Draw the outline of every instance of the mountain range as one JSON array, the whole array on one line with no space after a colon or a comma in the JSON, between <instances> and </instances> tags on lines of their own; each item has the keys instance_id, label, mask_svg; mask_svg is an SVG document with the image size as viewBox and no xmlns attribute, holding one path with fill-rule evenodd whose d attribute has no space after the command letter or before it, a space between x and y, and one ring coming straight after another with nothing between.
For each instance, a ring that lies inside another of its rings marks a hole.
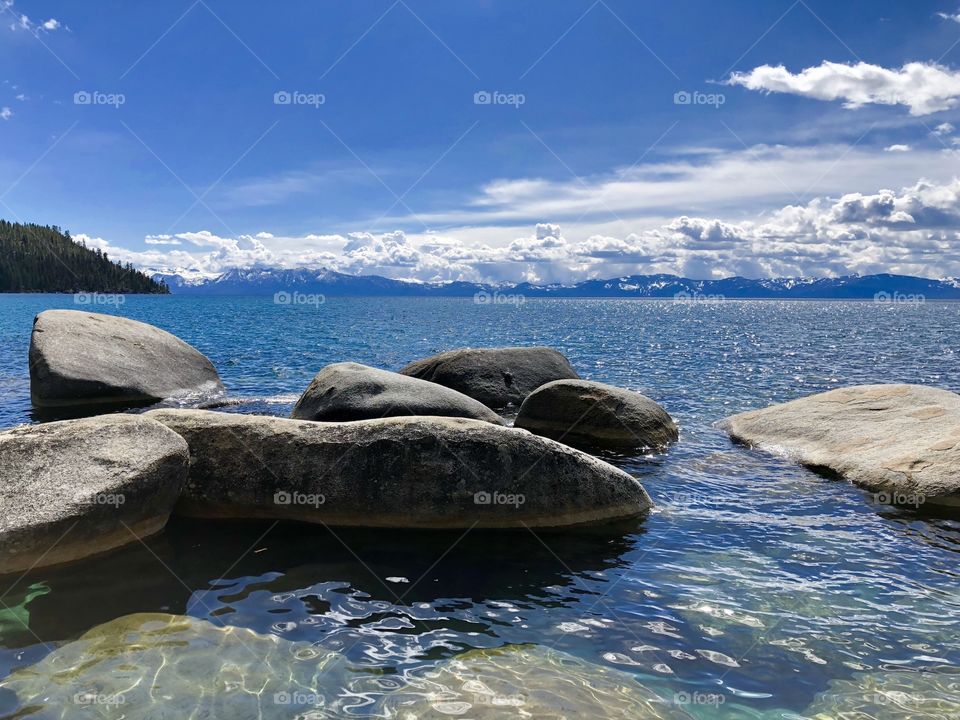
<instances>
[{"instance_id":1,"label":"mountain range","mask_svg":"<svg viewBox=\"0 0 960 720\"><path fill-rule=\"evenodd\" d=\"M175 295L273 295L280 292L294 292L340 296L403 296L468 297L485 293L487 302L496 303L501 296L581 298L657 298L686 299L692 302L726 299L864 299L887 301L960 300L960 280L952 278L934 279L888 274L846 276L831 278L799 278L753 279L734 277L718 280L695 280L667 274L629 276L603 280L588 280L572 284L488 284L456 281L429 283L393 279L374 275L356 276L325 269L234 269L213 277L197 278L168 273L154 273L153 280L164 282Z\"/></svg>"}]
</instances>

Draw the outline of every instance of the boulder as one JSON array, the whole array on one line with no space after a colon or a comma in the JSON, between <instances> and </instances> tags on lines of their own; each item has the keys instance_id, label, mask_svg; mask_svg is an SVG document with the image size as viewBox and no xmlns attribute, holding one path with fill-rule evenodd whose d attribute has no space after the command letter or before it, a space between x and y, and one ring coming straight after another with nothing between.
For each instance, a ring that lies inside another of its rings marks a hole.
<instances>
[{"instance_id":1,"label":"boulder","mask_svg":"<svg viewBox=\"0 0 960 720\"><path fill-rule=\"evenodd\" d=\"M848 479L858 486L872 491L879 502L916 506L928 504L960 507L960 395L941 389L916 385L887 384L848 387L733 416L720 423L734 440L784 455L812 469Z\"/></svg>"},{"instance_id":2,"label":"boulder","mask_svg":"<svg viewBox=\"0 0 960 720\"><path fill-rule=\"evenodd\" d=\"M400 718L428 718L461 717L479 720L502 720L508 718L535 718L539 720L566 720L574 718L661 720L692 717L683 703L683 693L675 694L664 687L657 692L639 683L635 677L622 671L588 662L569 654L543 646L527 645L509 645L497 649L468 651L434 667L406 673L407 686L387 697L388 716Z\"/></svg>"},{"instance_id":3,"label":"boulder","mask_svg":"<svg viewBox=\"0 0 960 720\"><path fill-rule=\"evenodd\" d=\"M92 418L22 426L0 433L0 574L70 561L114 548L159 531L164 526L187 477L189 455L186 441L161 424L142 416L111 415Z\"/></svg>"},{"instance_id":4,"label":"boulder","mask_svg":"<svg viewBox=\"0 0 960 720\"><path fill-rule=\"evenodd\" d=\"M167 332L147 324L121 317L74 310L47 310L35 317L29 353L32 403L37 408L110 404L129 405L194 394L204 396L223 392L223 386L213 364L193 347Z\"/></svg>"},{"instance_id":5,"label":"boulder","mask_svg":"<svg viewBox=\"0 0 960 720\"><path fill-rule=\"evenodd\" d=\"M502 408L510 404L518 405L534 390L546 383L562 379L575 379L579 377L565 357L555 350L545 347L513 347L493 349L462 349L445 352L410 364L401 370L401 374L426 380L454 389L494 409Z\"/></svg>"},{"instance_id":6,"label":"boulder","mask_svg":"<svg viewBox=\"0 0 960 720\"><path fill-rule=\"evenodd\" d=\"M220 718L234 720L287 720L294 717L337 717L346 701L337 695L347 684L347 667L338 654L303 642L291 642L272 635L263 635L244 628L218 625L192 617L155 613L125 616L91 629L79 639L59 647L35 665L19 669L0 682L0 688L16 696L14 716L69 719L112 717L128 720L180 720L186 718Z\"/></svg>"},{"instance_id":7,"label":"boulder","mask_svg":"<svg viewBox=\"0 0 960 720\"><path fill-rule=\"evenodd\" d=\"M292 413L293 419L324 421L351 421L410 415L460 417L470 418L498 424L505 424L501 417L481 403L454 390L423 380L351 362L330 364L318 373L296 404Z\"/></svg>"},{"instance_id":8,"label":"boulder","mask_svg":"<svg viewBox=\"0 0 960 720\"><path fill-rule=\"evenodd\" d=\"M191 472L176 512L196 517L289 519L343 526L444 528L564 526L636 517L652 505L641 484L623 471L578 451L523 431L469 419L430 417L399 417L343 423L326 423L195 410L155 410L146 414L182 435L190 445Z\"/></svg>"},{"instance_id":9,"label":"boulder","mask_svg":"<svg viewBox=\"0 0 960 720\"><path fill-rule=\"evenodd\" d=\"M601 448L624 451L645 448L658 448L678 439L677 426L667 412L654 401L639 393L596 382L581 380L560 380L545 384L530 394L524 401L515 420L515 426L576 447Z\"/></svg>"}]
</instances>

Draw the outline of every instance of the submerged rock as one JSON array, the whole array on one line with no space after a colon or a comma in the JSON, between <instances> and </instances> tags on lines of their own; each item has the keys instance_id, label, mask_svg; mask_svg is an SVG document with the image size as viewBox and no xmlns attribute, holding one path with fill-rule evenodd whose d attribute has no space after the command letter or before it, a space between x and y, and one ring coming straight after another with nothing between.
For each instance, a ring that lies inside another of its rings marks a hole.
<instances>
[{"instance_id":1,"label":"submerged rock","mask_svg":"<svg viewBox=\"0 0 960 720\"><path fill-rule=\"evenodd\" d=\"M192 469L176 512L195 517L279 518L348 526L444 528L562 526L637 517L652 505L641 484L623 471L583 453L524 431L469 419L430 417L389 418L345 423L325 423L194 410L155 410L145 414L184 436L190 447Z\"/></svg>"},{"instance_id":2,"label":"submerged rock","mask_svg":"<svg viewBox=\"0 0 960 720\"><path fill-rule=\"evenodd\" d=\"M29 354L32 403L39 408L85 405L120 404L136 404L190 394L206 395L222 392L223 386L213 364L197 350L173 335L151 325L120 317L73 310L47 310L35 317Z\"/></svg>"},{"instance_id":3,"label":"submerged rock","mask_svg":"<svg viewBox=\"0 0 960 720\"><path fill-rule=\"evenodd\" d=\"M894 672L859 674L850 680L836 680L830 683L829 689L818 695L812 705L805 710L803 716L812 720L920 720L954 720L960 716L960 674L953 672L946 673L934 671L918 672L900 671Z\"/></svg>"},{"instance_id":4,"label":"submerged rock","mask_svg":"<svg viewBox=\"0 0 960 720\"><path fill-rule=\"evenodd\" d=\"M429 669L408 674L409 690L402 690L387 699L387 707L397 718L436 718L452 716L478 719L533 718L540 720L568 720L576 718L652 720L690 717L681 704L675 703L673 695L664 692L660 695L641 684L631 675L605 666L593 664L571 655L542 646L514 645L492 650L471 651Z\"/></svg>"},{"instance_id":5,"label":"submerged rock","mask_svg":"<svg viewBox=\"0 0 960 720\"><path fill-rule=\"evenodd\" d=\"M350 421L412 415L462 417L503 424L503 420L485 405L452 389L412 377L351 362L330 364L318 373L294 407L292 415L294 419L325 421Z\"/></svg>"},{"instance_id":6,"label":"submerged rock","mask_svg":"<svg viewBox=\"0 0 960 720\"><path fill-rule=\"evenodd\" d=\"M579 377L565 357L555 350L547 347L512 347L489 349L462 349L445 352L410 364L401 370L401 374L426 380L454 389L494 409L501 408L509 404L519 405L531 392L547 382L563 379L575 379Z\"/></svg>"},{"instance_id":7,"label":"submerged rock","mask_svg":"<svg viewBox=\"0 0 960 720\"><path fill-rule=\"evenodd\" d=\"M878 502L917 506L925 504L960 507L960 395L941 389L916 385L891 384L848 387L733 416L720 424L737 441L787 456L812 469L837 474L874 493Z\"/></svg>"},{"instance_id":8,"label":"submerged rock","mask_svg":"<svg viewBox=\"0 0 960 720\"><path fill-rule=\"evenodd\" d=\"M18 427L0 433L0 574L70 561L127 544L163 528L186 479L189 455L186 441L161 424L142 416L113 415Z\"/></svg>"},{"instance_id":9,"label":"submerged rock","mask_svg":"<svg viewBox=\"0 0 960 720\"><path fill-rule=\"evenodd\" d=\"M667 412L654 401L639 393L601 383L582 380L560 380L545 384L534 391L524 401L515 422L515 426L577 447L625 450L644 448L658 448L678 439L677 426Z\"/></svg>"},{"instance_id":10,"label":"submerged rock","mask_svg":"<svg viewBox=\"0 0 960 720\"><path fill-rule=\"evenodd\" d=\"M185 718L228 718L232 720L267 720L298 717L334 717L345 666L337 654L303 643L295 643L239 627L222 627L197 618L163 614L136 614L119 618L91 630L77 640L57 649L36 664L16 671L0 683L0 688L15 693L22 717L68 719L113 716L127 720L181 720Z\"/></svg>"}]
</instances>

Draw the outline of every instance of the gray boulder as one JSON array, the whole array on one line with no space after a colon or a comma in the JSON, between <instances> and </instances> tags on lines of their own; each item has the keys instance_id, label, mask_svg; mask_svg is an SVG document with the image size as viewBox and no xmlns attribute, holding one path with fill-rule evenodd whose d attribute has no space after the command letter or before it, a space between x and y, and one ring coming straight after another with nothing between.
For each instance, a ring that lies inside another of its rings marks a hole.
<instances>
[{"instance_id":1,"label":"gray boulder","mask_svg":"<svg viewBox=\"0 0 960 720\"><path fill-rule=\"evenodd\" d=\"M185 437L190 447L192 469L176 512L195 517L287 519L346 526L444 528L566 526L639 516L652 505L641 484L625 472L583 453L523 431L469 419L433 417L401 417L343 423L326 423L195 410L155 410L146 414Z\"/></svg>"},{"instance_id":2,"label":"gray boulder","mask_svg":"<svg viewBox=\"0 0 960 720\"><path fill-rule=\"evenodd\" d=\"M70 561L117 547L158 531L164 526L187 477L189 455L186 441L161 424L142 416L111 415L92 418L22 426L0 433L0 574Z\"/></svg>"},{"instance_id":3,"label":"gray boulder","mask_svg":"<svg viewBox=\"0 0 960 720\"><path fill-rule=\"evenodd\" d=\"M671 417L660 405L640 393L596 382L581 380L558 380L542 386L529 395L523 402L514 426L573 446L589 448L605 448L624 451L643 448L659 448L678 439L678 429Z\"/></svg>"},{"instance_id":4,"label":"gray boulder","mask_svg":"<svg viewBox=\"0 0 960 720\"><path fill-rule=\"evenodd\" d=\"M445 352L410 364L401 370L402 374L436 383L453 389L477 400L494 409L502 408L509 404L519 405L534 390L544 384L555 380L579 378L567 359L557 351L546 347L513 347L507 348L462 349Z\"/></svg>"},{"instance_id":5,"label":"gray boulder","mask_svg":"<svg viewBox=\"0 0 960 720\"><path fill-rule=\"evenodd\" d=\"M733 416L720 423L735 440L783 455L813 469L839 475L874 493L879 502L917 506L927 504L960 507L960 395L945 390L917 385L889 384L848 387Z\"/></svg>"},{"instance_id":6,"label":"gray boulder","mask_svg":"<svg viewBox=\"0 0 960 720\"><path fill-rule=\"evenodd\" d=\"M47 310L35 317L29 354L32 402L39 408L116 403L135 404L191 394L206 395L221 393L224 388L212 363L196 349L169 333L153 326L126 318L74 310Z\"/></svg>"},{"instance_id":7,"label":"gray boulder","mask_svg":"<svg viewBox=\"0 0 960 720\"><path fill-rule=\"evenodd\" d=\"M408 415L463 417L499 424L504 422L498 415L481 403L449 388L422 380L356 363L347 362L329 365L318 373L296 404L292 413L293 419L324 421L351 421Z\"/></svg>"}]
</instances>

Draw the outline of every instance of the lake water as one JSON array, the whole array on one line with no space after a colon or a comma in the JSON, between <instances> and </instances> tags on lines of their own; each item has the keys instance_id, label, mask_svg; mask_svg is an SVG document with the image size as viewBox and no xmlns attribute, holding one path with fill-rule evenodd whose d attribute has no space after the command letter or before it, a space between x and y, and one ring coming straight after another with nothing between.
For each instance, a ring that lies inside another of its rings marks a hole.
<instances>
[{"instance_id":1,"label":"lake water","mask_svg":"<svg viewBox=\"0 0 960 720\"><path fill-rule=\"evenodd\" d=\"M564 353L583 377L639 390L661 403L681 425L681 441L659 456L609 458L642 481L658 506L646 519L603 531L442 533L326 530L321 527L177 520L148 542L68 567L0 580L0 679L98 624L135 612L170 612L242 627L342 652L356 669L375 669L393 679L350 706L349 715L383 715L388 695L424 668L469 649L533 642L630 675L666 701L679 718L798 718L838 687L899 687L874 697L874 713L854 717L960 717L960 705L932 705L936 692L960 704L960 522L880 505L866 492L732 443L713 424L729 414L849 384L909 381L960 390L960 304L887 305L833 302L731 302L710 304L609 300L529 300L521 305L476 305L469 299L327 299L323 305L275 305L270 298L129 297L122 306L89 308L151 322L185 339L213 359L231 395L245 401L231 410L285 415L315 373L327 363L350 360L391 369L442 350L463 346L550 345ZM31 421L26 357L32 317L46 308L77 308L69 296L0 296L0 422L5 426ZM0 689L0 717L17 713L17 698Z\"/></svg>"}]
</instances>

